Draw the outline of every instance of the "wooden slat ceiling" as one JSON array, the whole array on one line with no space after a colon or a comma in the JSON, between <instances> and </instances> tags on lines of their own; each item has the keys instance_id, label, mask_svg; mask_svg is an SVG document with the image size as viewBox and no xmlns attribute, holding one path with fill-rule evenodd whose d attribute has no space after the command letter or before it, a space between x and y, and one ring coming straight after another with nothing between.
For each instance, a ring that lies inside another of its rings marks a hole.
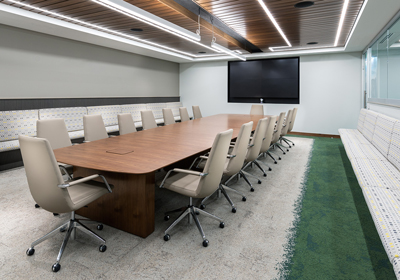
<instances>
[{"instance_id":1,"label":"wooden slat ceiling","mask_svg":"<svg viewBox=\"0 0 400 280\"><path fill-rule=\"evenodd\" d=\"M201 42L209 46L213 36L212 29L209 18L214 17L225 23L226 27L239 34L233 38L221 29L214 28L214 35L218 43L232 50L241 50L244 54L252 51L246 42L253 44L264 52L269 52L269 47L287 46L285 42L260 5L257 0L194 0L198 5L211 15L206 15L202 11L201 30ZM18 2L27 4L105 28L161 45L194 55L199 56L199 52L206 52L207 55L216 53L199 45L187 41L181 38L112 10L89 0L22 0ZM300 9L293 7L300 0L263 0L290 42L294 48L308 48L307 42L319 42L312 48L333 47L344 0L314 0L315 4L311 7ZM169 0L124 0L129 3L192 32L196 32L198 26L196 14L179 5L179 1ZM350 0L338 46L344 46L364 0ZM0 0L0 3L28 10L28 8L13 3L7 0ZM132 32L131 28L141 28L144 32ZM53 17L55 16L35 10L30 11ZM234 39L243 37L243 40Z\"/></svg>"}]
</instances>

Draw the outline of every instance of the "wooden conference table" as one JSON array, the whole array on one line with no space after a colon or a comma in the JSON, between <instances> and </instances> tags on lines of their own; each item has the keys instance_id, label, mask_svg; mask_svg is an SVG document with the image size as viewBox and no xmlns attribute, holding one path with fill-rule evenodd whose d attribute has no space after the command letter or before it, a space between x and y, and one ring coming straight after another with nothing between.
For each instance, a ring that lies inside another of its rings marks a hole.
<instances>
[{"instance_id":1,"label":"wooden conference table","mask_svg":"<svg viewBox=\"0 0 400 280\"><path fill-rule=\"evenodd\" d=\"M101 174L105 176L109 182L115 186L112 193L105 195L77 212L78 214L105 224L142 237L146 237L154 231L155 219L155 171L210 149L217 133L233 128L233 138L236 138L242 124L253 120L253 130L256 126L258 121L265 116L259 115L220 114L203 118L119 136L54 150L57 161L74 165L74 177Z\"/></svg>"}]
</instances>

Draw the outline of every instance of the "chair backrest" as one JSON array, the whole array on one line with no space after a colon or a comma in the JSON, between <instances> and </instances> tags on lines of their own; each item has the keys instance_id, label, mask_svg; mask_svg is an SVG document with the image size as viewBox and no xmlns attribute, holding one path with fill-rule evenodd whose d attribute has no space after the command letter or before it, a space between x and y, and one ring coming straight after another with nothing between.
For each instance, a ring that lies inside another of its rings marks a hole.
<instances>
[{"instance_id":1,"label":"chair backrest","mask_svg":"<svg viewBox=\"0 0 400 280\"><path fill-rule=\"evenodd\" d=\"M268 118L263 118L258 121L256 129L253 135L253 137L251 141L245 158L245 162L250 162L256 160L260 152L262 143L265 136L267 126Z\"/></svg>"},{"instance_id":2,"label":"chair backrest","mask_svg":"<svg viewBox=\"0 0 400 280\"><path fill-rule=\"evenodd\" d=\"M267 152L270 147L273 136L275 126L277 118L277 116L272 116L268 118L266 133L260 150L260 154L261 153Z\"/></svg>"},{"instance_id":3,"label":"chair backrest","mask_svg":"<svg viewBox=\"0 0 400 280\"><path fill-rule=\"evenodd\" d=\"M264 115L263 106L262 104L254 104L251 106L250 115Z\"/></svg>"},{"instance_id":4,"label":"chair backrest","mask_svg":"<svg viewBox=\"0 0 400 280\"><path fill-rule=\"evenodd\" d=\"M119 130L119 134L122 135L135 132L137 131L133 119L132 115L129 113L122 113L124 114L119 114L117 115L118 121Z\"/></svg>"},{"instance_id":5,"label":"chair backrest","mask_svg":"<svg viewBox=\"0 0 400 280\"><path fill-rule=\"evenodd\" d=\"M168 125L176 123L175 122L175 121L172 109L170 108L163 108L162 110L164 122L164 125Z\"/></svg>"},{"instance_id":6,"label":"chair backrest","mask_svg":"<svg viewBox=\"0 0 400 280\"><path fill-rule=\"evenodd\" d=\"M188 121L190 120L190 118L186 107L180 107L179 109L181 120L181 122Z\"/></svg>"},{"instance_id":7,"label":"chair backrest","mask_svg":"<svg viewBox=\"0 0 400 280\"><path fill-rule=\"evenodd\" d=\"M36 124L37 128L37 138L44 138L48 140L52 148L52 149L56 149L70 146L72 145L67 129L64 119L60 118L53 119L37 120Z\"/></svg>"},{"instance_id":8,"label":"chair backrest","mask_svg":"<svg viewBox=\"0 0 400 280\"><path fill-rule=\"evenodd\" d=\"M231 153L233 155L235 155L235 157L228 159L228 163L224 171L224 175L230 176L235 174L239 172L243 166L244 161L247 151L253 124L252 120L251 122L243 124L236 139L235 145Z\"/></svg>"},{"instance_id":9,"label":"chair backrest","mask_svg":"<svg viewBox=\"0 0 400 280\"><path fill-rule=\"evenodd\" d=\"M277 143L280 137L283 124L285 116L285 112L281 112L278 119L273 135L273 137L271 142L272 144Z\"/></svg>"},{"instance_id":10,"label":"chair backrest","mask_svg":"<svg viewBox=\"0 0 400 280\"><path fill-rule=\"evenodd\" d=\"M85 141L94 141L108 138L108 134L105 127L104 122L101 115L84 115L83 118L84 133Z\"/></svg>"},{"instance_id":11,"label":"chair backrest","mask_svg":"<svg viewBox=\"0 0 400 280\"><path fill-rule=\"evenodd\" d=\"M207 173L208 175L201 177L198 187L197 192L197 197L202 198L206 197L210 195L218 189L222 176L227 156L230 143L232 137L233 129L228 130L223 132L218 133L215 139L210 152L208 159L202 173Z\"/></svg>"},{"instance_id":12,"label":"chair backrest","mask_svg":"<svg viewBox=\"0 0 400 280\"><path fill-rule=\"evenodd\" d=\"M72 211L74 205L70 197L68 190L60 188L56 185L65 183L62 176L49 141L43 138L34 138L34 137L19 135L20 148L30 191L34 200L38 204L44 209L50 212L57 213L64 213Z\"/></svg>"},{"instance_id":13,"label":"chair backrest","mask_svg":"<svg viewBox=\"0 0 400 280\"><path fill-rule=\"evenodd\" d=\"M157 127L157 123L156 123L154 115L152 111L153 110L144 110L142 111L141 112L141 116L142 120L143 130L145 130L155 128Z\"/></svg>"},{"instance_id":14,"label":"chair backrest","mask_svg":"<svg viewBox=\"0 0 400 280\"><path fill-rule=\"evenodd\" d=\"M291 124L292 118L292 116L293 110L289 110L284 123L282 126L281 132L281 136L285 136L286 135Z\"/></svg>"},{"instance_id":15,"label":"chair backrest","mask_svg":"<svg viewBox=\"0 0 400 280\"><path fill-rule=\"evenodd\" d=\"M199 106L192 106L193 116L194 119L198 119L203 117L202 116Z\"/></svg>"},{"instance_id":16,"label":"chair backrest","mask_svg":"<svg viewBox=\"0 0 400 280\"><path fill-rule=\"evenodd\" d=\"M292 114L292 120L288 130L288 132L292 131L294 124L294 123L297 113L298 108L294 108Z\"/></svg>"}]
</instances>

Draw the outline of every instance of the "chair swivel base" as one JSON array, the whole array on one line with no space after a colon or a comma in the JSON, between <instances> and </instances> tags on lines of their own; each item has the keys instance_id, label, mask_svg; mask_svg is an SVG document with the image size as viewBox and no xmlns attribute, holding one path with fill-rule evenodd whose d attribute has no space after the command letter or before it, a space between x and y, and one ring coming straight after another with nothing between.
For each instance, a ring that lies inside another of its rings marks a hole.
<instances>
[{"instance_id":1,"label":"chair swivel base","mask_svg":"<svg viewBox=\"0 0 400 280\"><path fill-rule=\"evenodd\" d=\"M55 263L52 266L52 272L57 272L61 269L60 261L69 239L75 239L76 235L76 229L78 229L90 236L96 238L103 243L99 246L99 252L105 252L107 248L106 244L105 246L106 241L101 237L88 228L80 222L80 219L75 219L75 214L73 211L71 214L71 219L67 222L60 226L50 232L32 243L30 248L27 249L26 254L31 257L35 252L34 247L54 235L58 232L66 232L65 236ZM100 224L97 227L98 230L102 230L104 225Z\"/></svg>"},{"instance_id":2,"label":"chair swivel base","mask_svg":"<svg viewBox=\"0 0 400 280\"><path fill-rule=\"evenodd\" d=\"M233 202L227 193L226 190L229 190L241 195L242 197L242 201L246 201L246 197L242 194L234 189L231 188L222 184L220 184L219 187L216 192L207 197L202 200L200 205L200 209L204 210L206 207L206 205L204 203L214 194L218 192L221 192L224 196L232 208L232 213L236 213L237 211L237 209Z\"/></svg>"},{"instance_id":3,"label":"chair swivel base","mask_svg":"<svg viewBox=\"0 0 400 280\"><path fill-rule=\"evenodd\" d=\"M220 222L219 227L223 229L225 225L222 219L205 211L193 206L192 199L193 198L190 198L190 202L188 206L171 211L166 212L164 218L164 220L168 221L169 219L169 214L175 212L179 211L183 209L183 211L179 216L167 229L164 234L164 240L167 241L171 238L168 232L173 228L185 217L189 215L189 222L191 221L191 217L194 220L197 227L201 235L203 240L202 244L205 248L206 247L208 246L209 242L206 238L205 234L199 221L197 215L202 214L206 216L207 217L217 220Z\"/></svg>"}]
</instances>

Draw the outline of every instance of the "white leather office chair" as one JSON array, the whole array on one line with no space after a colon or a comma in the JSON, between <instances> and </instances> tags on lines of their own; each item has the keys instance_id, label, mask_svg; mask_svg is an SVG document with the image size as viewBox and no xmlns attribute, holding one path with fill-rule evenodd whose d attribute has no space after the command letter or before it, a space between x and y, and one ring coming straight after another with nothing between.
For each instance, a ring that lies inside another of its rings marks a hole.
<instances>
[{"instance_id":1,"label":"white leather office chair","mask_svg":"<svg viewBox=\"0 0 400 280\"><path fill-rule=\"evenodd\" d=\"M235 213L237 209L227 193L226 194L226 190L232 191L242 196L242 201L246 201L245 195L232 188L226 185L237 175L241 173L241 168L243 167L244 161L248 148L250 137L251 131L252 133L253 121L242 125L236 140L233 144L231 142L231 148L226 160L226 162L223 173L223 177L220 184L219 189L225 197L230 204L232 208L232 212ZM203 169L208 158L207 156L199 156L193 163L191 167L195 165L196 161L199 160L199 162L196 167ZM202 200L200 206L201 209L205 209L205 201L209 199L211 195Z\"/></svg>"},{"instance_id":2,"label":"white leather office chair","mask_svg":"<svg viewBox=\"0 0 400 280\"><path fill-rule=\"evenodd\" d=\"M109 137L105 127L104 122L101 115L84 115L83 118L84 135L85 141L86 142L94 141L108 138Z\"/></svg>"},{"instance_id":3,"label":"white leather office chair","mask_svg":"<svg viewBox=\"0 0 400 280\"><path fill-rule=\"evenodd\" d=\"M261 163L267 166L270 172L272 170L265 162L257 160L261 157L266 157L267 154L270 147L274 132L274 129L276 124L277 116L272 116L268 118L268 120L267 127L265 137L262 144L259 156L258 157L256 160L256 162ZM276 160L274 160L274 163L277 164ZM263 169L262 171L265 173L265 172Z\"/></svg>"},{"instance_id":4,"label":"white leather office chair","mask_svg":"<svg viewBox=\"0 0 400 280\"><path fill-rule=\"evenodd\" d=\"M39 138L44 138L48 140L53 150L55 149L67 147L72 145L64 119L60 118L53 119L36 120L37 136ZM67 178L72 178L73 166L68 164L58 162L59 167L63 175L67 176ZM34 205L37 208L41 207L37 204ZM55 215L58 213L54 213Z\"/></svg>"},{"instance_id":5,"label":"white leather office chair","mask_svg":"<svg viewBox=\"0 0 400 280\"><path fill-rule=\"evenodd\" d=\"M262 143L264 139L267 127L268 118L263 118L258 121L256 129L251 140L245 157L244 164L241 170L241 174L244 179L250 187L250 191L255 191L251 183L246 176L248 176L256 178L258 183L261 184L261 180L260 179L245 171L245 169L253 163L258 166L259 164L255 161L259 154L261 149Z\"/></svg>"},{"instance_id":6,"label":"white leather office chair","mask_svg":"<svg viewBox=\"0 0 400 280\"><path fill-rule=\"evenodd\" d=\"M270 156L276 161L274 157L270 154L272 153L271 149L279 148L283 153L284 154L286 154L286 152L280 147L283 146L278 143L280 137L283 124L285 117L285 112L281 112L278 119L274 132L273 137L271 142L271 146L269 150ZM281 159L279 156L279 160ZM285 149L287 148L285 147L284 147Z\"/></svg>"},{"instance_id":7,"label":"white leather office chair","mask_svg":"<svg viewBox=\"0 0 400 280\"><path fill-rule=\"evenodd\" d=\"M173 115L172 109L170 108L163 108L162 111L163 113L164 125L168 125L173 124L175 123L175 119Z\"/></svg>"},{"instance_id":8,"label":"white leather office chair","mask_svg":"<svg viewBox=\"0 0 400 280\"><path fill-rule=\"evenodd\" d=\"M155 128L157 127L157 124L153 113L152 110L144 110L142 111L141 112L141 117L142 121L143 129L144 130Z\"/></svg>"},{"instance_id":9,"label":"white leather office chair","mask_svg":"<svg viewBox=\"0 0 400 280\"><path fill-rule=\"evenodd\" d=\"M110 186L102 175L93 175L71 181L65 181L62 176L57 164L52 148L48 140L41 138L37 138L20 135L19 138L20 147L29 187L32 197L41 207L47 211L55 213L66 213L71 212L70 220L32 243L30 248L26 252L27 256L32 256L35 252L34 247L45 240L61 231L66 231L65 237L55 263L52 267L53 272L57 272L61 268L60 261L68 241L70 237L75 240L76 228L101 241L99 251L103 253L106 249L106 241L88 228L75 218L75 211L87 205L105 194L111 192L112 186ZM102 178L104 183L100 183L96 181L91 181L96 178ZM102 229L101 223L97 229Z\"/></svg>"},{"instance_id":10,"label":"white leather office chair","mask_svg":"<svg viewBox=\"0 0 400 280\"><path fill-rule=\"evenodd\" d=\"M250 115L264 115L263 106L262 104L254 104L251 106Z\"/></svg>"},{"instance_id":11,"label":"white leather office chair","mask_svg":"<svg viewBox=\"0 0 400 280\"><path fill-rule=\"evenodd\" d=\"M292 118L288 131L288 133L292 131L294 124L297 113L298 108L294 108L292 112L292 116L291 120ZM296 144L292 141L284 137L282 137L283 142L284 140L289 146L291 145L287 142L290 142L294 147L295 145Z\"/></svg>"},{"instance_id":12,"label":"white leather office chair","mask_svg":"<svg viewBox=\"0 0 400 280\"><path fill-rule=\"evenodd\" d=\"M202 116L199 106L192 106L193 116L194 119L198 119L203 117Z\"/></svg>"},{"instance_id":13,"label":"white leather office chair","mask_svg":"<svg viewBox=\"0 0 400 280\"><path fill-rule=\"evenodd\" d=\"M189 197L189 205L183 208L184 210L176 220L169 226L165 232L164 239L167 242L170 238L169 231L187 215L191 216L194 220L203 239L203 246L207 247L209 243L200 224L196 213L218 220L220 223L220 227L223 228L224 224L222 219L196 207L193 204L193 198L203 198L208 196L218 189L223 172L233 131L232 129L225 131L217 134L208 157L204 170L200 172L175 168L169 171L161 183L160 188L165 188L178 193ZM181 211L182 208L165 213L165 220L169 220L169 214L173 212ZM170 176L172 172L174 175Z\"/></svg>"},{"instance_id":14,"label":"white leather office chair","mask_svg":"<svg viewBox=\"0 0 400 280\"><path fill-rule=\"evenodd\" d=\"M292 120L293 116L293 110L289 110L284 123L282 127L280 138L279 139L281 145L283 140L284 141L289 145L289 148L291 148L291 146L284 138L284 136L286 136L291 125ZM283 144L282 146L284 147Z\"/></svg>"},{"instance_id":15,"label":"white leather office chair","mask_svg":"<svg viewBox=\"0 0 400 280\"><path fill-rule=\"evenodd\" d=\"M117 115L118 121L119 130L119 134L122 135L135 132L137 131L133 119L132 115L129 113L122 113L124 114L119 114Z\"/></svg>"},{"instance_id":16,"label":"white leather office chair","mask_svg":"<svg viewBox=\"0 0 400 280\"><path fill-rule=\"evenodd\" d=\"M190 118L186 107L180 107L179 109L181 120L181 122L188 121L190 120Z\"/></svg>"}]
</instances>

